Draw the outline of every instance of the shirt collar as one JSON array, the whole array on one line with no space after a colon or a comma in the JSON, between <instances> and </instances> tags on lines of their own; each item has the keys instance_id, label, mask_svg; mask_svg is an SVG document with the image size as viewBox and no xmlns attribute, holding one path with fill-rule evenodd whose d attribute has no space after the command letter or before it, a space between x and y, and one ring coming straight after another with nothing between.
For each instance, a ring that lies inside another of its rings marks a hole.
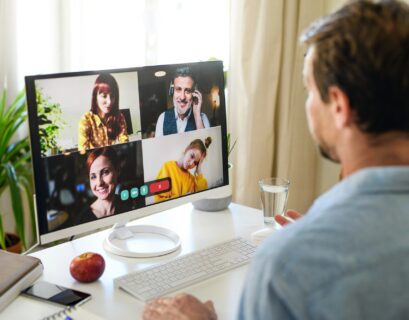
<instances>
[{"instance_id":1,"label":"shirt collar","mask_svg":"<svg viewBox=\"0 0 409 320\"><path fill-rule=\"evenodd\" d=\"M409 166L385 166L383 167L371 167L362 169L343 179L314 201L308 212L314 212L314 215L322 215L326 213L325 207L333 208L335 202L342 205L346 205L345 199L349 200L351 198L361 195L378 194L380 195L390 193L409 193Z\"/></svg>"},{"instance_id":2,"label":"shirt collar","mask_svg":"<svg viewBox=\"0 0 409 320\"><path fill-rule=\"evenodd\" d=\"M340 199L340 197L349 197L350 195L369 194L381 194L395 192L409 193L409 166L385 166L383 167L371 167L362 169L345 178L335 185L315 201L315 204L326 205L326 204L331 205L334 201L334 199Z\"/></svg>"},{"instance_id":3,"label":"shirt collar","mask_svg":"<svg viewBox=\"0 0 409 320\"><path fill-rule=\"evenodd\" d=\"M371 193L375 192L398 191L409 190L409 166L385 166L383 167L370 167L362 169L342 180L339 186L345 191L356 192L358 191Z\"/></svg>"},{"instance_id":4,"label":"shirt collar","mask_svg":"<svg viewBox=\"0 0 409 320\"><path fill-rule=\"evenodd\" d=\"M101 119L98 114L93 114L95 113L91 112L93 118L97 125L98 126L104 125L103 124L103 123Z\"/></svg>"}]
</instances>

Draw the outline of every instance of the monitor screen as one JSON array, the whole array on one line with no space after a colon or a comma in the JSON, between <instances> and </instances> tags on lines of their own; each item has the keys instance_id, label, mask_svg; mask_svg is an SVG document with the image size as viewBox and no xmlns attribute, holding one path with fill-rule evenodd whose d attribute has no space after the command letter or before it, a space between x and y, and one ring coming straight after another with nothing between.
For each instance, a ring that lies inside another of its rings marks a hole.
<instances>
[{"instance_id":1,"label":"monitor screen","mask_svg":"<svg viewBox=\"0 0 409 320\"><path fill-rule=\"evenodd\" d=\"M223 64L219 60L194 63L139 67L133 68L26 76L26 89L35 182L35 195L38 227L41 244L120 222L124 222L217 193L229 184L228 175L226 129L226 117Z\"/></svg>"}]
</instances>

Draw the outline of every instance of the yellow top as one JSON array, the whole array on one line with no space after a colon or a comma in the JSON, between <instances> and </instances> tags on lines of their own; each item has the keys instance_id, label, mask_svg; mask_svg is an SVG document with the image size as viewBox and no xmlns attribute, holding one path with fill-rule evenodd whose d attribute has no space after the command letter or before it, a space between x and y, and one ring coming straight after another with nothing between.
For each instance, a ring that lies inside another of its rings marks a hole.
<instances>
[{"instance_id":1,"label":"yellow top","mask_svg":"<svg viewBox=\"0 0 409 320\"><path fill-rule=\"evenodd\" d=\"M124 143L129 141L127 131L126 122L123 114L120 114L119 122L120 130L118 137L114 140L108 138L106 125L102 121L98 115L91 112L86 112L82 117L79 124L79 133L78 148L81 152L81 150L92 149L92 148L101 147L118 143Z\"/></svg>"},{"instance_id":2,"label":"yellow top","mask_svg":"<svg viewBox=\"0 0 409 320\"><path fill-rule=\"evenodd\" d=\"M188 171L182 169L178 166L176 161L167 161L161 168L156 178L159 179L169 177L171 181L171 190L154 196L155 202L158 202L173 198L175 198L195 192L204 190L208 188L208 184L202 173L195 176Z\"/></svg>"}]
</instances>

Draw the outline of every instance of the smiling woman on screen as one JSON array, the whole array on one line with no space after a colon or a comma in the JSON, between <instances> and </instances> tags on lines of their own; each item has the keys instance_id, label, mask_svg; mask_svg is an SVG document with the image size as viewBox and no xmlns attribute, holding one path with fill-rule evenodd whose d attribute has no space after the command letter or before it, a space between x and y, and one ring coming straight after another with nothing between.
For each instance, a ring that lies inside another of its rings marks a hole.
<instances>
[{"instance_id":1,"label":"smiling woman on screen","mask_svg":"<svg viewBox=\"0 0 409 320\"><path fill-rule=\"evenodd\" d=\"M114 194L118 183L119 169L118 159L115 151L111 148L106 147L96 149L89 153L86 161L86 165L89 181L90 188L96 200L89 205L80 215L78 222L85 222L113 215L124 211L123 204L118 195Z\"/></svg>"}]
</instances>

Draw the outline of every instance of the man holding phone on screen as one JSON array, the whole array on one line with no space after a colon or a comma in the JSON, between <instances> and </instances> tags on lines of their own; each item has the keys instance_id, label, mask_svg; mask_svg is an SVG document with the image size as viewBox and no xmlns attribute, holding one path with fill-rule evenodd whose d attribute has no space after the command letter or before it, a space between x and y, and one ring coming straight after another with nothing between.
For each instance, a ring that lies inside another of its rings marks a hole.
<instances>
[{"instance_id":1,"label":"man holding phone on screen","mask_svg":"<svg viewBox=\"0 0 409 320\"><path fill-rule=\"evenodd\" d=\"M173 102L173 107L160 114L156 124L155 137L172 134L196 130L210 127L210 124L206 114L201 112L202 104L202 95L197 89L196 81L191 70L188 66L177 68L173 79L169 89L169 94L172 98Z\"/></svg>"},{"instance_id":2,"label":"man holding phone on screen","mask_svg":"<svg viewBox=\"0 0 409 320\"><path fill-rule=\"evenodd\" d=\"M309 129L323 156L341 164L343 171L343 179L315 201L306 214L301 217L294 211L289 215L297 221L272 234L258 249L248 272L238 312L238 319L409 319L409 142L409 7L406 2L395 0L374 1L363 0L349 2L334 13L315 22L300 38L308 47L304 62L304 82L308 96L305 105ZM211 301L203 303L193 296L186 294L168 298L160 298L147 304L143 319L217 319L216 312ZM280 222L284 224L288 221L281 217Z\"/></svg>"}]
</instances>

